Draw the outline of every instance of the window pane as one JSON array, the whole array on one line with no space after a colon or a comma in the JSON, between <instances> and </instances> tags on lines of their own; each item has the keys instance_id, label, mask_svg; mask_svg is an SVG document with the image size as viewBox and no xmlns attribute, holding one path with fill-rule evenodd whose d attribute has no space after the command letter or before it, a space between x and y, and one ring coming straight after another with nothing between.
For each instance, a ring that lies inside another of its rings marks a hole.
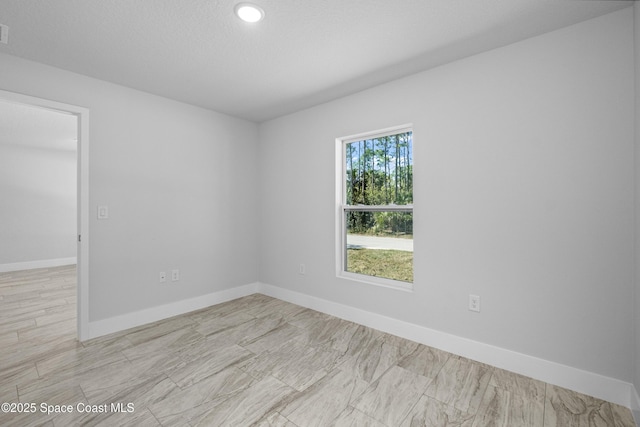
<instances>
[{"instance_id":1,"label":"window pane","mask_svg":"<svg viewBox=\"0 0 640 427\"><path fill-rule=\"evenodd\" d=\"M375 211L347 211L345 220L347 232L346 245L345 270L349 272L379 277L408 282L413 282L413 212Z\"/></svg>"},{"instance_id":2,"label":"window pane","mask_svg":"<svg viewBox=\"0 0 640 427\"><path fill-rule=\"evenodd\" d=\"M347 205L385 205L389 204L404 205L413 203L413 168L412 131L391 135L357 141L345 144L345 151L346 189L345 200Z\"/></svg>"}]
</instances>

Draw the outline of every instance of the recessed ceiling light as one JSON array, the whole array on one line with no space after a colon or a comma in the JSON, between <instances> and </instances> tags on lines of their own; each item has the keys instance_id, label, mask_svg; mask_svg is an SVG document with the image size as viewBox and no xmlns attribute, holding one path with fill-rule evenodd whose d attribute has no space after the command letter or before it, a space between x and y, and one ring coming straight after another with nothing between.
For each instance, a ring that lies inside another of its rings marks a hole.
<instances>
[{"instance_id":1,"label":"recessed ceiling light","mask_svg":"<svg viewBox=\"0 0 640 427\"><path fill-rule=\"evenodd\" d=\"M260 21L264 18L265 13L263 9L255 5L248 3L240 3L235 6L235 14L242 20L249 23L254 23Z\"/></svg>"}]
</instances>

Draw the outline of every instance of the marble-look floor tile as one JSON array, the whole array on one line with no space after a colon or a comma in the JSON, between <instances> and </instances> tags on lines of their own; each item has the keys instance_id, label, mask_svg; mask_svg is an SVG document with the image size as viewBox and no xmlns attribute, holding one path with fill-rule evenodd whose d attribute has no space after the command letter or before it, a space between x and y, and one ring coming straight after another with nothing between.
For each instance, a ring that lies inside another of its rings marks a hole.
<instances>
[{"instance_id":1,"label":"marble-look floor tile","mask_svg":"<svg viewBox=\"0 0 640 427\"><path fill-rule=\"evenodd\" d=\"M39 406L43 403L51 405L64 405L81 403L88 403L80 386L73 381L68 381L60 382L43 380L40 388L33 388L27 391L22 390L18 388L19 397L21 402L35 403Z\"/></svg>"},{"instance_id":2,"label":"marble-look floor tile","mask_svg":"<svg viewBox=\"0 0 640 427\"><path fill-rule=\"evenodd\" d=\"M329 425L333 427L390 427L372 418L352 407L348 407Z\"/></svg>"},{"instance_id":3,"label":"marble-look floor tile","mask_svg":"<svg viewBox=\"0 0 640 427\"><path fill-rule=\"evenodd\" d=\"M452 356L451 354L434 348L422 345L418 345L413 351L402 358L398 364L398 366L428 378L435 378L449 358Z\"/></svg>"},{"instance_id":4,"label":"marble-look floor tile","mask_svg":"<svg viewBox=\"0 0 640 427\"><path fill-rule=\"evenodd\" d=\"M4 296L23 294L34 292L38 292L45 289L43 283L46 282L30 281L24 281L26 282L16 284L12 286L4 286L0 287L0 293Z\"/></svg>"},{"instance_id":5,"label":"marble-look floor tile","mask_svg":"<svg viewBox=\"0 0 640 427\"><path fill-rule=\"evenodd\" d=\"M203 335L210 335L223 330L255 319L256 318L245 311L235 311L237 312L226 313L223 315L214 316L200 320L194 328L197 332Z\"/></svg>"},{"instance_id":6,"label":"marble-look floor tile","mask_svg":"<svg viewBox=\"0 0 640 427\"><path fill-rule=\"evenodd\" d=\"M76 339L76 319L72 318L44 326L40 326L32 329L23 329L18 332L19 338L21 340L36 340L42 343L45 343L51 341L55 341L63 336L68 337L72 339Z\"/></svg>"},{"instance_id":7,"label":"marble-look floor tile","mask_svg":"<svg viewBox=\"0 0 640 427\"><path fill-rule=\"evenodd\" d=\"M254 353L257 354L279 347L285 343L300 335L302 331L298 328L292 325L285 323L285 324L251 340L247 341L243 341L239 343L242 346Z\"/></svg>"},{"instance_id":8,"label":"marble-look floor tile","mask_svg":"<svg viewBox=\"0 0 640 427\"><path fill-rule=\"evenodd\" d=\"M7 319L31 319L45 314L47 308L59 307L62 309L71 307L64 299L46 300L43 301L42 298L34 298L34 299L22 301L2 301L3 310L0 314L0 323Z\"/></svg>"},{"instance_id":9,"label":"marble-look floor tile","mask_svg":"<svg viewBox=\"0 0 640 427\"><path fill-rule=\"evenodd\" d=\"M303 392L297 394L278 411L299 426L312 427L320 427L328 425L335 419L362 394L369 384L351 373L337 369L331 372Z\"/></svg>"},{"instance_id":10,"label":"marble-look floor tile","mask_svg":"<svg viewBox=\"0 0 640 427\"><path fill-rule=\"evenodd\" d=\"M273 350L264 352L242 364L239 368L260 380L269 374L299 391L302 391L319 380L335 367L340 355L335 352L314 349L295 339Z\"/></svg>"},{"instance_id":11,"label":"marble-look floor tile","mask_svg":"<svg viewBox=\"0 0 640 427\"><path fill-rule=\"evenodd\" d=\"M184 315L197 323L202 323L211 318L221 316L226 316L233 313L246 312L246 310L253 306L263 304L273 299L261 294L253 294L248 296L232 300L192 312Z\"/></svg>"},{"instance_id":12,"label":"marble-look floor tile","mask_svg":"<svg viewBox=\"0 0 640 427\"><path fill-rule=\"evenodd\" d=\"M45 290L40 292L40 297L47 299L63 299L70 298L74 297L75 293L75 289L70 288L65 290Z\"/></svg>"},{"instance_id":13,"label":"marble-look floor tile","mask_svg":"<svg viewBox=\"0 0 640 427\"><path fill-rule=\"evenodd\" d=\"M344 327L348 327L350 323L341 319L334 318L319 320L312 324L305 326L300 326L300 322L288 322L301 328L303 332L300 337L307 345L315 347L325 347L330 348L331 341L335 338L336 332L341 330Z\"/></svg>"},{"instance_id":14,"label":"marble-look floor tile","mask_svg":"<svg viewBox=\"0 0 640 427\"><path fill-rule=\"evenodd\" d=\"M139 369L139 367L130 362L113 364L106 368L96 370L83 376L80 380L80 384L85 396L90 404L100 404L111 400L116 396L122 395L124 393L133 393L136 389L145 391L149 388L155 388L156 394L165 395L179 387L163 373L154 371L146 371Z\"/></svg>"},{"instance_id":15,"label":"marble-look floor tile","mask_svg":"<svg viewBox=\"0 0 640 427\"><path fill-rule=\"evenodd\" d=\"M139 358L143 355L155 355L161 353L177 352L200 340L204 337L191 328L187 327L188 328L176 329L171 328L163 334L154 334L154 336L143 341L139 341L130 347L121 352L129 359Z\"/></svg>"},{"instance_id":16,"label":"marble-look floor tile","mask_svg":"<svg viewBox=\"0 0 640 427\"><path fill-rule=\"evenodd\" d=\"M4 384L0 383L0 403L5 402L11 402L13 401L17 402L18 400L17 386L11 383L6 383Z\"/></svg>"},{"instance_id":17,"label":"marble-look floor tile","mask_svg":"<svg viewBox=\"0 0 640 427\"><path fill-rule=\"evenodd\" d=\"M228 347L222 348L209 352L205 356L178 364L175 368L167 371L167 375L181 388L187 387L232 366L240 364L255 357L253 353L237 345L233 345Z\"/></svg>"},{"instance_id":18,"label":"marble-look floor tile","mask_svg":"<svg viewBox=\"0 0 640 427\"><path fill-rule=\"evenodd\" d=\"M490 385L485 393L479 409L472 427L542 427L544 414L544 400L536 398L527 397L525 393L511 392Z\"/></svg>"},{"instance_id":19,"label":"marble-look floor tile","mask_svg":"<svg viewBox=\"0 0 640 427\"><path fill-rule=\"evenodd\" d=\"M77 397L86 398L86 392L81 390L81 386L85 380L96 387L100 386L104 381L111 380L114 372L119 372L130 363L125 360L124 362L115 362L109 365L103 365L98 369L82 372L75 376L72 372L58 373L42 378L38 378L17 384L18 393L21 401L32 401L37 398L42 402L48 402L53 400L51 396L55 396L66 393L70 390L78 392ZM97 380L102 382L93 382Z\"/></svg>"},{"instance_id":20,"label":"marble-look floor tile","mask_svg":"<svg viewBox=\"0 0 640 427\"><path fill-rule=\"evenodd\" d=\"M31 304L25 304L24 302L16 303L12 303L7 301L3 301L3 310L0 314L0 324L3 327L9 327L10 323L19 321L35 319L36 317L45 315L47 308L51 307L49 304L42 301L39 298L34 300ZM65 302L63 308L67 305Z\"/></svg>"},{"instance_id":21,"label":"marble-look floor tile","mask_svg":"<svg viewBox=\"0 0 640 427\"><path fill-rule=\"evenodd\" d=\"M9 318L5 319L0 319L0 329L4 332L9 332L14 333L17 339L14 343L17 343L19 338L18 332L29 329L33 329L37 327L36 323L35 318Z\"/></svg>"},{"instance_id":22,"label":"marble-look floor tile","mask_svg":"<svg viewBox=\"0 0 640 427\"><path fill-rule=\"evenodd\" d=\"M358 350L353 356L346 358L344 362L338 366L341 369L353 372L360 378L367 382L371 383L378 379L382 374L399 361L401 357L397 347L387 343L384 339L380 338L375 340L367 340L365 345L358 346Z\"/></svg>"},{"instance_id":23,"label":"marble-look floor tile","mask_svg":"<svg viewBox=\"0 0 640 427\"><path fill-rule=\"evenodd\" d=\"M71 278L67 277L59 277L61 278L54 279L47 281L41 283L43 287L48 289L52 288L57 289L75 287L76 279L75 277Z\"/></svg>"},{"instance_id":24,"label":"marble-look floor tile","mask_svg":"<svg viewBox=\"0 0 640 427\"><path fill-rule=\"evenodd\" d=\"M103 427L111 427L115 426L122 427L160 427L161 425L149 410L145 409L141 410L135 410L131 413L123 412L118 412L98 414L85 414L75 417L72 421L63 417L57 417L53 419L55 427L62 426L67 427L71 425Z\"/></svg>"},{"instance_id":25,"label":"marble-look floor tile","mask_svg":"<svg viewBox=\"0 0 640 427\"><path fill-rule=\"evenodd\" d=\"M213 410L201 417L191 421L192 426L249 426L267 419L277 406L290 396L296 391L273 377L267 376L262 380L252 385L250 389L245 390L223 402Z\"/></svg>"},{"instance_id":26,"label":"marble-look floor tile","mask_svg":"<svg viewBox=\"0 0 640 427\"><path fill-rule=\"evenodd\" d=\"M143 378L152 377L161 374L169 375L169 373L173 371L183 364L184 364L184 360L179 357L179 355L173 352L167 353L159 353L155 355L147 355L143 357L129 359L131 363L130 369L134 372L136 372L136 377Z\"/></svg>"},{"instance_id":27,"label":"marble-look floor tile","mask_svg":"<svg viewBox=\"0 0 640 427\"><path fill-rule=\"evenodd\" d=\"M535 400L544 401L546 391L544 382L511 372L502 369L494 368L492 376L489 384L492 386Z\"/></svg>"},{"instance_id":28,"label":"marble-look floor tile","mask_svg":"<svg viewBox=\"0 0 640 427\"><path fill-rule=\"evenodd\" d=\"M39 413L0 413L0 424L4 427L55 427L52 416L44 414L37 412Z\"/></svg>"},{"instance_id":29,"label":"marble-look floor tile","mask_svg":"<svg viewBox=\"0 0 640 427\"><path fill-rule=\"evenodd\" d=\"M101 393L98 395L94 390L91 395L84 391L88 388L86 384L82 384L82 388L91 404L101 405L101 404L122 403L125 405L131 403L140 410L148 407L159 402L166 402L171 400L180 390L170 379L163 374L144 378L130 380L118 385L113 385L108 388L102 386L98 386Z\"/></svg>"},{"instance_id":30,"label":"marble-look floor tile","mask_svg":"<svg viewBox=\"0 0 640 427\"><path fill-rule=\"evenodd\" d=\"M303 329L308 329L313 327L319 323L324 322L331 321L334 317L324 313L314 310L306 308L302 310L288 320L288 323Z\"/></svg>"},{"instance_id":31,"label":"marble-look floor tile","mask_svg":"<svg viewBox=\"0 0 640 427\"><path fill-rule=\"evenodd\" d=\"M545 383L515 373L495 368L474 423L474 427L494 426L539 427L543 426L545 395Z\"/></svg>"},{"instance_id":32,"label":"marble-look floor tile","mask_svg":"<svg viewBox=\"0 0 640 427\"><path fill-rule=\"evenodd\" d=\"M34 319L37 327L44 326L68 320L72 320L75 322L77 317L76 310L74 306L71 310L65 310L61 312L54 312L50 313L48 312L41 316L38 316Z\"/></svg>"},{"instance_id":33,"label":"marble-look floor tile","mask_svg":"<svg viewBox=\"0 0 640 427\"><path fill-rule=\"evenodd\" d=\"M44 289L37 289L33 290L27 290L23 292L15 292L7 293L3 294L3 300L12 303L19 303L33 301L37 301L41 300L41 291ZM20 290L17 286L15 289ZM7 287L3 289L8 289Z\"/></svg>"},{"instance_id":34,"label":"marble-look floor tile","mask_svg":"<svg viewBox=\"0 0 640 427\"><path fill-rule=\"evenodd\" d=\"M269 300L264 301L266 302L251 305L246 311L253 316L258 318L273 314L274 313L278 313L287 320L291 319L301 312L305 310L303 307L273 298Z\"/></svg>"},{"instance_id":35,"label":"marble-look floor tile","mask_svg":"<svg viewBox=\"0 0 640 427\"><path fill-rule=\"evenodd\" d=\"M206 335L208 344L214 347L223 347L234 344L250 342L286 324L284 318L277 313L259 319L255 319L217 332L212 334Z\"/></svg>"},{"instance_id":36,"label":"marble-look floor tile","mask_svg":"<svg viewBox=\"0 0 640 427\"><path fill-rule=\"evenodd\" d=\"M167 336L173 332L180 331L184 333L186 328L194 325L194 322L185 317L175 317L170 319L157 322L142 327L138 330L127 334L127 338L132 344L137 345L154 340L161 337Z\"/></svg>"},{"instance_id":37,"label":"marble-look floor tile","mask_svg":"<svg viewBox=\"0 0 640 427\"><path fill-rule=\"evenodd\" d=\"M378 341L384 336L384 333L367 327L350 322L344 322L339 325L331 340L327 344L330 348L339 352L346 356L355 356L361 353L362 350L371 346L373 342Z\"/></svg>"},{"instance_id":38,"label":"marble-look floor tile","mask_svg":"<svg viewBox=\"0 0 640 427\"><path fill-rule=\"evenodd\" d=\"M610 402L611 409L613 414L614 423L615 427L637 427L632 413L629 408L624 407Z\"/></svg>"},{"instance_id":39,"label":"marble-look floor tile","mask_svg":"<svg viewBox=\"0 0 640 427\"><path fill-rule=\"evenodd\" d=\"M224 349L238 347L237 342L224 342L220 345L217 341L215 344L210 340L202 337L197 340L183 347L175 350L174 354L178 355L185 362L190 362L198 360L202 360L208 358L215 357L217 353ZM249 351L243 348L247 352Z\"/></svg>"},{"instance_id":40,"label":"marble-look floor tile","mask_svg":"<svg viewBox=\"0 0 640 427\"><path fill-rule=\"evenodd\" d=\"M426 395L462 411L473 414L477 412L491 377L492 369L482 364L460 357L451 357L444 365L433 381L429 385L424 395Z\"/></svg>"},{"instance_id":41,"label":"marble-look floor tile","mask_svg":"<svg viewBox=\"0 0 640 427\"><path fill-rule=\"evenodd\" d=\"M49 357L44 357L35 363L40 377L54 377L58 378L71 377L78 377L83 375L96 369L100 369L118 362L124 362L128 360L121 352L105 353L91 349L81 348L82 349L72 348L66 351L60 352Z\"/></svg>"},{"instance_id":42,"label":"marble-look floor tile","mask_svg":"<svg viewBox=\"0 0 640 427\"><path fill-rule=\"evenodd\" d=\"M113 334L86 341L81 343L84 348L104 355L108 354L121 352L133 346L133 345L126 337L126 335L120 334Z\"/></svg>"},{"instance_id":43,"label":"marble-look floor tile","mask_svg":"<svg viewBox=\"0 0 640 427\"><path fill-rule=\"evenodd\" d=\"M474 416L426 396L423 395L402 422L399 427L471 427L474 420Z\"/></svg>"},{"instance_id":44,"label":"marble-look floor tile","mask_svg":"<svg viewBox=\"0 0 640 427\"><path fill-rule=\"evenodd\" d=\"M412 353L418 349L420 345L419 343L400 337L396 336L386 333L384 333L382 339L388 344L395 346L398 350L398 353L401 359L402 358Z\"/></svg>"},{"instance_id":45,"label":"marble-look floor tile","mask_svg":"<svg viewBox=\"0 0 640 427\"><path fill-rule=\"evenodd\" d=\"M39 377L38 372L34 363L27 362L22 364L16 364L12 366L6 366L0 370L0 384L2 384L2 388L16 388L18 384L22 384L37 380Z\"/></svg>"},{"instance_id":46,"label":"marble-look floor tile","mask_svg":"<svg viewBox=\"0 0 640 427\"><path fill-rule=\"evenodd\" d=\"M612 406L617 406L601 400L562 388L547 384L546 387L546 396L544 416L544 427L558 427L562 426L581 427L603 426L620 427L635 427L635 424L628 424L631 417L620 417L620 411L614 410Z\"/></svg>"},{"instance_id":47,"label":"marble-look floor tile","mask_svg":"<svg viewBox=\"0 0 640 427\"><path fill-rule=\"evenodd\" d=\"M10 372L27 364L31 364L35 366L36 362L48 357L51 357L60 352L63 352L78 346L77 341L65 337L59 341L50 341L46 343L40 343L36 340L22 341L4 346L1 353L0 376L0 382L4 378L6 373Z\"/></svg>"},{"instance_id":48,"label":"marble-look floor tile","mask_svg":"<svg viewBox=\"0 0 640 427\"><path fill-rule=\"evenodd\" d=\"M283 416L279 412L274 412L269 415L264 419L255 424L255 427L299 427Z\"/></svg>"},{"instance_id":49,"label":"marble-look floor tile","mask_svg":"<svg viewBox=\"0 0 640 427\"><path fill-rule=\"evenodd\" d=\"M354 408L386 425L398 426L420 398L431 380L427 378L394 365L369 387L354 403Z\"/></svg>"},{"instance_id":50,"label":"marble-look floor tile","mask_svg":"<svg viewBox=\"0 0 640 427\"><path fill-rule=\"evenodd\" d=\"M158 402L150 405L149 409L164 426L169 425L183 426L189 425L192 420L201 418L213 410L223 402L237 395L247 389L256 382L252 377L236 368L229 368L177 392L172 395L170 400Z\"/></svg>"}]
</instances>

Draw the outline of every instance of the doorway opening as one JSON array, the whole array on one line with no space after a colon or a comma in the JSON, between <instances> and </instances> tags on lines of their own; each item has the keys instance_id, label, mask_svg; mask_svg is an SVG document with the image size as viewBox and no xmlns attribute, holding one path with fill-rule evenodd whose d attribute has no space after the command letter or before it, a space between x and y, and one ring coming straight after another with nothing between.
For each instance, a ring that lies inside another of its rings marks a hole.
<instances>
[{"instance_id":1,"label":"doorway opening","mask_svg":"<svg viewBox=\"0 0 640 427\"><path fill-rule=\"evenodd\" d=\"M89 322L88 302L89 290L89 185L89 110L83 107L62 103L55 101L0 90L0 101L6 106L27 111L34 108L33 113L54 112L64 115L68 121L72 120L76 123L75 141L51 141L52 144L67 144L67 150L74 149L76 160L76 225L75 229L76 251L76 266L77 334L78 340L83 341L89 338L88 326ZM18 263L14 264L4 264L8 269L12 266L29 265L29 263ZM30 264L34 268L38 268L38 261ZM75 147L68 147L68 143L75 143ZM61 262L64 264L64 258Z\"/></svg>"}]
</instances>

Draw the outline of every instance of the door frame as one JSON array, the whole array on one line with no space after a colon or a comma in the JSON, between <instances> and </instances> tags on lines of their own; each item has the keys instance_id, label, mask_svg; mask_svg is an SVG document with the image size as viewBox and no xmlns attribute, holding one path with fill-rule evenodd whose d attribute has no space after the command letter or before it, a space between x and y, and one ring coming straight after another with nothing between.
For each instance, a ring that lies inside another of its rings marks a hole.
<instances>
[{"instance_id":1,"label":"door frame","mask_svg":"<svg viewBox=\"0 0 640 427\"><path fill-rule=\"evenodd\" d=\"M87 108L22 94L0 90L0 100L20 104L57 111L66 114L70 114L78 117L77 142L77 252L77 334L79 341L84 341L90 338L89 333L89 214L90 210L89 205L89 109Z\"/></svg>"}]
</instances>

